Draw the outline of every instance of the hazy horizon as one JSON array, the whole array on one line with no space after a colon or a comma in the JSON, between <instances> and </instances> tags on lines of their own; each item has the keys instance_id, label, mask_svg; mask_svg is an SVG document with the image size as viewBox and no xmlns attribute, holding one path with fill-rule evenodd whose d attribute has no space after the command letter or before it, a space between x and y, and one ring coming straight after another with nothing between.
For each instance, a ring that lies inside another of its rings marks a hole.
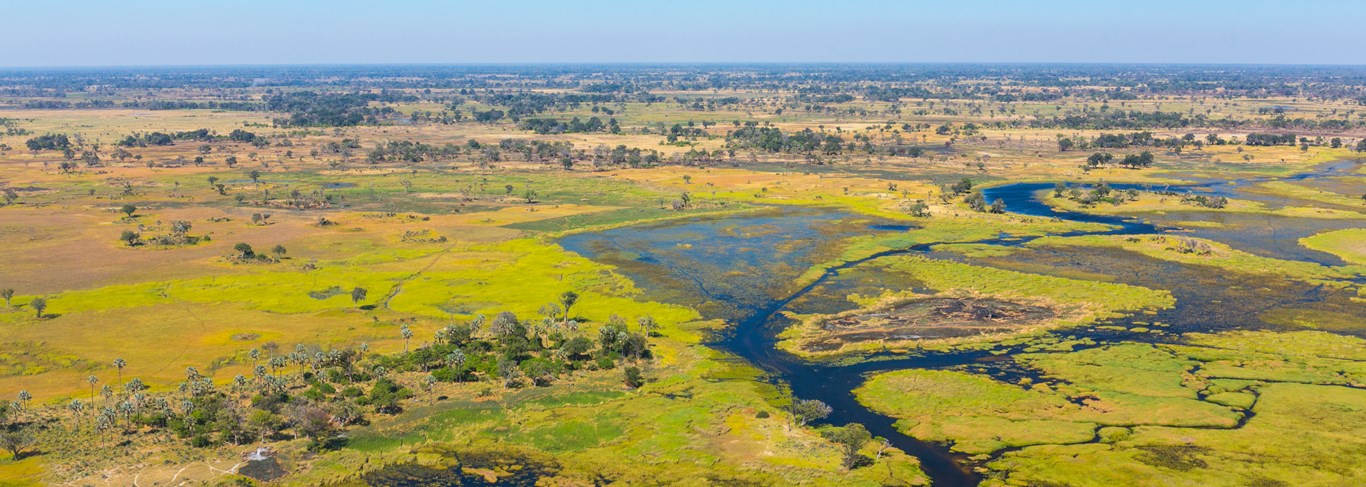
<instances>
[{"instance_id":1,"label":"hazy horizon","mask_svg":"<svg viewBox=\"0 0 1366 487\"><path fill-rule=\"evenodd\" d=\"M937 64L1151 64L1366 65L1366 53L1357 48L1355 20L1366 15L1366 4L1341 0L1301 1L1292 12L1313 20L1301 23L1286 17L1284 5L1263 0L1190 2L1159 0L1147 2L1141 7L1070 0L1006 3L976 0L943 4L865 0L838 3L762 0L739 3L712 0L657 4L608 0L569 3L538 0L492 3L416 1L377 5L356 1L325 2L310 0L274 3L256 0L209 6L154 0L113 3L61 0L49 2L16 2L7 9L14 19L56 19L61 35L54 36L54 22L32 21L9 24L12 39L32 39L25 48L0 55L0 67L31 68L336 65L639 64Z\"/></svg>"},{"instance_id":2,"label":"hazy horizon","mask_svg":"<svg viewBox=\"0 0 1366 487\"><path fill-rule=\"evenodd\" d=\"M960 66L1026 66L1037 67L1060 66L1129 66L1180 67L1315 67L1348 68L1366 67L1366 63L1265 63L1213 62L1081 62L1047 61L870 61L855 62L835 61L761 61L674 61L654 62L648 61L548 62L403 62L313 63L200 64L144 64L98 65L6 66L0 66L0 70L31 70L35 71L145 69L208 68L340 68L357 67L528 67L543 66L588 67L597 66L640 67L663 66L736 67L759 66Z\"/></svg>"}]
</instances>

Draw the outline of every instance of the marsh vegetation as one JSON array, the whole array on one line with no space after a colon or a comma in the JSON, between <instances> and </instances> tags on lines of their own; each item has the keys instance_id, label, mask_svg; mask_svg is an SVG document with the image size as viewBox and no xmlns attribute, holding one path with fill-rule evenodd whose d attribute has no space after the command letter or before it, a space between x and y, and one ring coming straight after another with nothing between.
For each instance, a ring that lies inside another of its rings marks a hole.
<instances>
[{"instance_id":1,"label":"marsh vegetation","mask_svg":"<svg viewBox=\"0 0 1366 487\"><path fill-rule=\"evenodd\" d=\"M1366 71L1351 67L874 65L622 66L416 66L169 68L0 72L0 347L0 484L256 483L353 485L670 483L868 485L1360 484L1366 405L1363 228L1366 224Z\"/></svg>"}]
</instances>

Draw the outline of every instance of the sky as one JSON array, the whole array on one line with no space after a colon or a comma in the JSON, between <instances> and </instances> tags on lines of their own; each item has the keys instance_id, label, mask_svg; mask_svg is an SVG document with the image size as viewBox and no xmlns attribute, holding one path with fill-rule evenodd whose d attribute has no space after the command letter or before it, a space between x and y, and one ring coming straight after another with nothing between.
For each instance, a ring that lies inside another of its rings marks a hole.
<instances>
[{"instance_id":1,"label":"sky","mask_svg":"<svg viewBox=\"0 0 1366 487\"><path fill-rule=\"evenodd\" d=\"M0 0L0 67L296 64L742 62L1030 62L1366 64L1361 22L1366 18L1366 1L1356 0L1137 0L820 0L504 0L500 1L210 0Z\"/></svg>"}]
</instances>

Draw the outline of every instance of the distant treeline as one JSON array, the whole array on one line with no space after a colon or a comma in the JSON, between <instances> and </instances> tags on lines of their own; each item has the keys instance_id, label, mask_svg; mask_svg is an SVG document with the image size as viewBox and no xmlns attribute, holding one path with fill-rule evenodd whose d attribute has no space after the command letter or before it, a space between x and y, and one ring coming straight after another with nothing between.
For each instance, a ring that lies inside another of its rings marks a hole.
<instances>
[{"instance_id":1,"label":"distant treeline","mask_svg":"<svg viewBox=\"0 0 1366 487\"><path fill-rule=\"evenodd\" d=\"M128 147L169 146L179 140L205 142L211 142L224 139L232 141L250 143L262 146L266 144L265 139L259 137L254 133L239 129L235 129L225 137L219 136L213 131L205 128L195 130L166 133L154 131L145 133L135 132L116 143L119 147Z\"/></svg>"},{"instance_id":2,"label":"distant treeline","mask_svg":"<svg viewBox=\"0 0 1366 487\"><path fill-rule=\"evenodd\" d=\"M375 124L384 119L398 115L397 111L390 107L370 107L370 102L409 102L418 101L416 96L397 93L384 92L379 94L369 93L323 93L311 91L277 93L267 98L266 110L289 113L288 117L273 119L276 125L288 127L315 126L352 126L364 124Z\"/></svg>"},{"instance_id":3,"label":"distant treeline","mask_svg":"<svg viewBox=\"0 0 1366 487\"><path fill-rule=\"evenodd\" d=\"M610 119L605 125L599 117L590 117L586 122L575 116L570 121L566 122L552 119L528 118L521 121L518 127L524 130L529 130L539 134L578 133L599 132L606 131L612 133L620 133L620 128L615 118Z\"/></svg>"},{"instance_id":4,"label":"distant treeline","mask_svg":"<svg viewBox=\"0 0 1366 487\"><path fill-rule=\"evenodd\" d=\"M848 93L870 100L933 99L971 99L993 101L1048 101L1061 97L1121 100L1153 95L1228 98L1295 97L1361 101L1366 98L1366 66L1273 66L1069 64L873 64L805 65L801 64L643 65L321 66L154 68L107 68L76 70L0 70L0 96L59 98L69 94L122 90L278 88L358 92L389 89L516 89L579 89L576 95L633 96L648 92L734 90L809 90L804 94Z\"/></svg>"}]
</instances>

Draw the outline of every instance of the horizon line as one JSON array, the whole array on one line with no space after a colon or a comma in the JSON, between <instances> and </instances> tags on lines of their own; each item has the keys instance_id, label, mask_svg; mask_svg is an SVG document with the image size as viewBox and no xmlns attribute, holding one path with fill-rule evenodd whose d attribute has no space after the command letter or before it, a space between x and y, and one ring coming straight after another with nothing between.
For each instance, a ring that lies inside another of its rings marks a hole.
<instances>
[{"instance_id":1,"label":"horizon line","mask_svg":"<svg viewBox=\"0 0 1366 487\"><path fill-rule=\"evenodd\" d=\"M1292 63L1270 62L1216 62L1112 61L835 61L826 60L822 61L519 61L497 62L362 62L272 63L170 64L112 64L0 66L0 70L34 70L124 69L209 68L280 68L303 67L486 67L547 66L845 66L856 65L875 66L992 65L1005 66L1165 66L1311 67L1366 67L1366 63Z\"/></svg>"}]
</instances>

